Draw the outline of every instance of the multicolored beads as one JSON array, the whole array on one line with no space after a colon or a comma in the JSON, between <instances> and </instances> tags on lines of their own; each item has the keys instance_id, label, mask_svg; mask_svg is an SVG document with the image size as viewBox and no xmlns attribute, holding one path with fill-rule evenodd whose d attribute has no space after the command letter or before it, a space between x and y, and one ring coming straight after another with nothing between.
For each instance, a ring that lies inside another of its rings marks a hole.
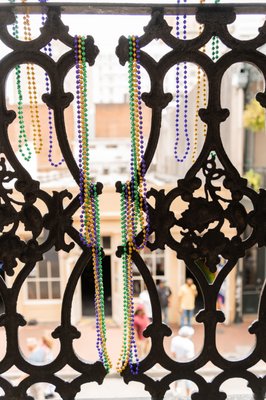
<instances>
[{"instance_id":1,"label":"multicolored beads","mask_svg":"<svg viewBox=\"0 0 266 400\"><path fill-rule=\"evenodd\" d=\"M133 251L138 251L146 246L149 234L149 221L147 197L147 186L145 176L146 170L144 154L143 119L142 110L141 87L140 54L140 45L138 36L131 36L128 38L129 48L129 58L128 69L129 85L131 136L131 145L130 182L122 184L120 201L121 223L122 246L123 250L122 257L123 285L124 321L123 328L123 344L117 366L117 371L122 372L129 364L132 374L137 374L139 370L139 362L134 333L134 317L133 286L132 257ZM142 233L138 237L138 231Z\"/></svg>"},{"instance_id":2,"label":"multicolored beads","mask_svg":"<svg viewBox=\"0 0 266 400\"><path fill-rule=\"evenodd\" d=\"M33 147L36 154L40 154L43 147L43 141L42 137L40 119L39 114L37 94L37 90L35 73L35 69L33 64L27 62L26 69L28 85L28 89L30 106L30 115L31 123L33 130ZM30 20L30 16L27 12L23 17L24 39L26 41L30 41L32 40ZM22 3L26 3L27 0L22 0Z\"/></svg>"},{"instance_id":3,"label":"multicolored beads","mask_svg":"<svg viewBox=\"0 0 266 400\"><path fill-rule=\"evenodd\" d=\"M33 146L36 154L40 154L43 146L43 142L41 133L41 129L37 98L37 91L34 67L32 64L28 63L26 67L28 84L28 89L30 104L30 110L31 124L33 128ZM21 69L20 65L15 66L16 76L16 83L18 95L18 110L19 130L18 149L25 161L30 161L32 154L29 145L26 133L23 106L23 99L21 81ZM25 41L31 41L31 35L30 16L26 13L23 18L24 38ZM19 34L18 21L17 16L12 28L13 36L17 39L19 39ZM26 149L26 154L23 149L23 141ZM15 0L8 0L12 3L15 3ZM22 0L22 3L26 3L26 0Z\"/></svg>"},{"instance_id":4,"label":"multicolored beads","mask_svg":"<svg viewBox=\"0 0 266 400\"><path fill-rule=\"evenodd\" d=\"M215 63L219 58L219 54L220 52L219 45L219 39L215 34L212 38L212 59ZM215 0L215 4L219 4L220 2L220 0Z\"/></svg>"},{"instance_id":5,"label":"multicolored beads","mask_svg":"<svg viewBox=\"0 0 266 400\"><path fill-rule=\"evenodd\" d=\"M187 64L185 61L183 64L183 82L180 82L180 67L178 62L176 68L176 111L175 126L176 134L174 148L174 156L177 162L183 162L187 159L191 146L188 129L188 69ZM185 150L182 156L179 155L179 150L178 150L180 139L180 88L181 84L184 89L184 99L183 122L185 141ZM187 39L187 16L183 14L183 35L182 39L185 40ZM180 28L179 15L176 15L176 37L180 40ZM178 0L178 4L180 4L181 0ZM185 4L188 0L184 0Z\"/></svg>"},{"instance_id":6,"label":"multicolored beads","mask_svg":"<svg viewBox=\"0 0 266 400\"><path fill-rule=\"evenodd\" d=\"M201 68L198 65L197 69L196 102L195 112L194 127L193 149L192 152L192 162L194 163L196 159L198 143L199 117L199 113L201 94L201 90L203 93L203 105L205 109L207 106L207 91L206 87L207 85L207 81L206 74L201 72ZM203 135L205 139L207 132L207 126L205 123L203 126ZM202 31L202 25L200 25L199 28L199 35L201 35ZM206 51L206 46L202 47L202 52L205 53ZM200 4L204 4L206 0L200 0Z\"/></svg>"},{"instance_id":7,"label":"multicolored beads","mask_svg":"<svg viewBox=\"0 0 266 400\"><path fill-rule=\"evenodd\" d=\"M132 374L138 374L139 370L139 362L137 348L135 339L134 322L134 305L133 296L134 292L133 283L132 254L134 249L133 234L134 227L133 227L132 222L134 219L132 215L132 209L129 205L132 201L131 195L130 182L125 183L127 184L122 184L122 188L120 200L121 223L122 243L123 252L122 253L123 288L123 343L120 356L117 363L117 371L121 373L127 366L129 364Z\"/></svg>"},{"instance_id":8,"label":"multicolored beads","mask_svg":"<svg viewBox=\"0 0 266 400\"><path fill-rule=\"evenodd\" d=\"M24 116L23 109L23 98L21 82L21 69L20 65L15 66L16 84L18 96L18 116L19 128L18 149L25 161L30 161L32 154L28 141L26 133ZM19 40L19 33L18 18L15 14L15 22L12 27L12 32L15 39ZM10 3L15 3L15 0L9 0ZM26 152L24 152L23 147L25 146ZM23 145L24 142L24 146Z\"/></svg>"},{"instance_id":9,"label":"multicolored beads","mask_svg":"<svg viewBox=\"0 0 266 400\"><path fill-rule=\"evenodd\" d=\"M140 57L139 40L137 36L129 37L129 64L128 68L129 84L130 107L131 135L131 160L130 164L131 178L132 203L131 205L134 209L132 212L134 219L133 229L134 233L133 238L134 244L136 249L142 249L145 247L148 237L148 207L146 199L147 195L147 186L145 177L146 169L144 154L143 118L142 112L141 87ZM139 229L142 231L143 237L142 243L138 245L135 239ZM145 215L146 217L147 226L145 226Z\"/></svg>"},{"instance_id":10,"label":"multicolored beads","mask_svg":"<svg viewBox=\"0 0 266 400\"><path fill-rule=\"evenodd\" d=\"M96 328L96 345L100 359L107 371L111 369L111 362L107 351L106 340L106 328L104 302L103 270L102 260L103 254L100 241L100 220L98 190L97 184L93 183L90 174L89 140L88 119L87 94L87 71L86 60L85 37L81 36L75 36L74 41L74 48L76 71L76 92L77 114L78 115L77 122L79 149L80 192L79 197L81 209L80 220L81 227L80 230L80 239L85 246L91 249L95 287L95 306Z\"/></svg>"},{"instance_id":11,"label":"multicolored beads","mask_svg":"<svg viewBox=\"0 0 266 400\"><path fill-rule=\"evenodd\" d=\"M64 163L64 158L57 162L55 162L54 163L52 154L53 154L53 123L53 113L49 106L48 109L48 123L49 139L48 156L48 160L51 166L56 167L58 167ZM49 42L44 48L45 55L46 53L51 59L53 55L52 50L52 44ZM50 82L49 77L47 72L45 70L45 83L46 93L50 93ZM44 11L43 9L42 16L42 26L44 26L46 19L46 14L45 16ZM42 5L46 4L47 0L39 0L39 1Z\"/></svg>"}]
</instances>

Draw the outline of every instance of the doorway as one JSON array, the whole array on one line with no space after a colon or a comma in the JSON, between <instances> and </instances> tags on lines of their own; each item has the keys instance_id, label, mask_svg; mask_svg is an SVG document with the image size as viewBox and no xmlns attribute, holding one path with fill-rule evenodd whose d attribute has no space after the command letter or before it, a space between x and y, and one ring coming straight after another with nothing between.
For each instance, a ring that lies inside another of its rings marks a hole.
<instances>
[{"instance_id":1,"label":"doorway","mask_svg":"<svg viewBox=\"0 0 266 400\"><path fill-rule=\"evenodd\" d=\"M87 265L84 270L81 279L82 303L82 316L95 316L94 302L95 290L94 280L93 269L92 267ZM104 290L104 294L105 316L112 316L112 308L111 275L111 255L106 255L103 259L103 276Z\"/></svg>"},{"instance_id":2,"label":"doorway","mask_svg":"<svg viewBox=\"0 0 266 400\"><path fill-rule=\"evenodd\" d=\"M243 314L255 314L258 312L258 308L259 300L262 289L266 275L266 252L264 247L260 248L255 246L248 251L243 259Z\"/></svg>"}]
</instances>

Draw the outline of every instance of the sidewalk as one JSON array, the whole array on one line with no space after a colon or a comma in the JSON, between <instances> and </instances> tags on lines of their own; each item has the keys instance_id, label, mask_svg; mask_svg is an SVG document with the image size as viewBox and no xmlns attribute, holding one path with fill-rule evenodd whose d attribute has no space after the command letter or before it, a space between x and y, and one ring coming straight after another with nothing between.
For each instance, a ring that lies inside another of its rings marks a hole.
<instances>
[{"instance_id":1,"label":"sidewalk","mask_svg":"<svg viewBox=\"0 0 266 400\"><path fill-rule=\"evenodd\" d=\"M245 357L251 350L255 343L255 335L251 335L247 330L253 320L249 320L239 324L233 324L228 326L220 323L217 328L217 334L216 338L218 351L225 357L231 360L236 360ZM95 323L93 318L84 318L77 324L77 328L81 333L81 338L74 340L74 348L78 355L83 359L94 362L98 357L95 345L96 340L95 331ZM122 331L111 319L107 319L107 345L114 366L119 355L122 341ZM26 337L33 337L39 338L45 332L51 333L57 325L55 324L39 324L41 325L27 326L20 329L21 333L21 344L22 350L26 350ZM193 325L195 332L193 339L196 355L200 352L203 345L204 333L203 325L197 323ZM171 337L165 337L165 344L166 352L170 355L170 347ZM54 350L55 357L59 349L58 339L54 339ZM177 334L178 326L170 326L173 332L172 336ZM2 328L0 334L2 333Z\"/></svg>"},{"instance_id":2,"label":"sidewalk","mask_svg":"<svg viewBox=\"0 0 266 400\"><path fill-rule=\"evenodd\" d=\"M77 395L77 399L110 399L121 398L147 399L151 397L144 391L143 384L132 382L128 385L124 383L121 377L113 369L104 380L103 386L96 383L83 384L81 393ZM255 342L255 336L248 333L248 328L253 320L249 320L239 324L233 324L229 326L223 325L219 325L217 331L217 348L224 357L233 360L241 359L247 356L252 349ZM81 333L81 337L74 341L74 348L78 356L89 362L95 362L98 358L95 346L95 324L94 319L84 318L77 324L77 328ZM111 320L107 320L107 343L114 368L119 354L122 337L122 330ZM44 332L51 333L57 325L55 324L42 324L33 326L27 326L20 329L20 343L22 351L26 353L26 337L32 337L40 338ZM200 352L203 345L203 339L204 333L202 324L194 324L195 334L193 338L196 354ZM228 394L244 395L251 394L250 389L246 388L245 382L242 379L238 384L228 385ZM198 372L209 381L213 376L222 371L210 363L209 363ZM154 379L159 379L164 376L166 371L157 364L147 374ZM78 375L74 370L67 366L58 374L67 380L71 380ZM255 367L250 370L258 375L266 373L266 363L260 362ZM13 369L8 371L4 376L12 380L18 378L20 372ZM165 338L165 348L167 353L170 354L170 338ZM53 350L55 357L59 350L59 345L58 340L54 340L54 346ZM3 327L0 330L0 341L5 344L4 332ZM167 392L165 400L172 400L171 392ZM174 336L177 332L178 326L171 326Z\"/></svg>"}]
</instances>

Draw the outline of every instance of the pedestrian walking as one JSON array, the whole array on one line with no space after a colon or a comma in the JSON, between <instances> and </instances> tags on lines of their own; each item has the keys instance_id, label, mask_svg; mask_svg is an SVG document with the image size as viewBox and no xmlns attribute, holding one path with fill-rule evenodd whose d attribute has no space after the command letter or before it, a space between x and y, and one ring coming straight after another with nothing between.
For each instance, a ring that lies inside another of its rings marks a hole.
<instances>
[{"instance_id":1,"label":"pedestrian walking","mask_svg":"<svg viewBox=\"0 0 266 400\"><path fill-rule=\"evenodd\" d=\"M172 293L170 287L166 285L166 281L162 279L158 281L157 290L160 303L162 312L163 322L167 324L168 322L168 315L169 299Z\"/></svg>"},{"instance_id":2,"label":"pedestrian walking","mask_svg":"<svg viewBox=\"0 0 266 400\"><path fill-rule=\"evenodd\" d=\"M27 337L27 343L28 355L27 359L31 364L36 365L43 365L45 362L45 358L46 356L44 346L40 345L37 339L33 337L29 337L28 339ZM44 386L42 382L40 382L33 384L29 389L29 393L34 399L35 400L45 400L45 397Z\"/></svg>"},{"instance_id":3,"label":"pedestrian walking","mask_svg":"<svg viewBox=\"0 0 266 400\"><path fill-rule=\"evenodd\" d=\"M145 312L147 316L148 317L150 322L152 322L152 308L149 293L146 287L145 287L143 291L139 294L139 298L140 302L144 307Z\"/></svg>"},{"instance_id":4,"label":"pedestrian walking","mask_svg":"<svg viewBox=\"0 0 266 400\"><path fill-rule=\"evenodd\" d=\"M173 337L171 341L171 345L170 347L171 353L175 360L181 362L186 362L192 359L195 355L194 343L191 338L194 334L194 329L189 326L183 326L178 330L178 335ZM191 381L185 380L180 380L180 386L185 388L185 393L188 398L191 394L193 385ZM176 381L174 384L174 394L177 394L178 385Z\"/></svg>"},{"instance_id":5,"label":"pedestrian walking","mask_svg":"<svg viewBox=\"0 0 266 400\"><path fill-rule=\"evenodd\" d=\"M53 360L52 345L52 341L47 334L43 334L40 341L35 338L31 337L27 339L27 347L29 352L27 358L30 363L36 365L44 365L51 362ZM36 400L40 400L51 399L55 397L54 390L54 385L44 382L38 382L30 387L29 392L32 397Z\"/></svg>"},{"instance_id":6,"label":"pedestrian walking","mask_svg":"<svg viewBox=\"0 0 266 400\"><path fill-rule=\"evenodd\" d=\"M137 346L138 352L138 356L141 358L145 357L148 352L149 346L149 339L144 336L143 332L149 324L149 319L147 316L144 308L143 305L139 304L134 314L134 320L135 338Z\"/></svg>"},{"instance_id":7,"label":"pedestrian walking","mask_svg":"<svg viewBox=\"0 0 266 400\"><path fill-rule=\"evenodd\" d=\"M50 363L53 361L54 357L52 350L53 342L51 338L50 337L46 332L41 338L41 345L44 349L45 351L45 358L44 362L45 364ZM54 392L55 386L49 383L46 383L44 387L45 399L51 399L55 397L55 393Z\"/></svg>"},{"instance_id":8,"label":"pedestrian walking","mask_svg":"<svg viewBox=\"0 0 266 400\"><path fill-rule=\"evenodd\" d=\"M181 314L181 327L185 325L185 318L186 320L186 324L187 326L191 326L191 321L194 314L195 305L195 301L197 294L198 294L197 289L192 279L187 277L186 281L180 288L178 296L179 302L179 310Z\"/></svg>"}]
</instances>

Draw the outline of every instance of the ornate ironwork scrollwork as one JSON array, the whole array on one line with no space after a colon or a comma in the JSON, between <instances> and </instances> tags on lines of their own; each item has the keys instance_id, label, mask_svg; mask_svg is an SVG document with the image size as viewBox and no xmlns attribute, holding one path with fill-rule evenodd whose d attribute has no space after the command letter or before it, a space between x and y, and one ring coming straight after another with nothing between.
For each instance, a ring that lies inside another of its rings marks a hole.
<instances>
[{"instance_id":1,"label":"ornate ironwork scrollwork","mask_svg":"<svg viewBox=\"0 0 266 400\"><path fill-rule=\"evenodd\" d=\"M266 23L261 27L256 38L246 41L237 40L229 33L227 25L233 22L236 16L234 6L217 6L197 7L196 20L204 26L202 33L192 40L180 40L171 34L172 29L165 20L163 7L155 7L149 23L140 39L140 47L143 48L155 39L160 39L171 49L158 62L142 49L140 53L140 62L150 78L151 92L142 94L143 101L152 111L149 138L145 154L146 168L150 166L156 150L161 130L162 112L172 99L172 93L164 93L164 78L168 71L178 63L186 61L199 65L207 75L209 92L207 109L200 109L200 117L208 126L206 140L196 161L176 187L169 191L150 189L149 196L155 198L155 207L149 205L151 233L155 239L147 245L152 251L169 247L176 253L176 257L184 261L200 284L204 301L204 308L197 316L197 321L204 324L204 344L199 356L187 363L176 362L167 355L164 348L164 337L171 335L171 329L162 323L158 296L151 275L140 254L133 252L133 259L147 286L152 303L153 321L144 334L151 339L151 351L140 363L139 375L132 375L128 367L122 374L125 382L136 381L143 383L153 399L162 399L172 382L179 379L193 380L199 391L193 395L193 399L223 399L227 397L220 389L221 384L232 377L241 377L247 381L257 400L263 400L265 393L265 378L259 378L247 369L261 360L266 361L266 348L264 344L266 328L266 285L262 288L258 319L250 328L250 333L256 335L256 345L247 357L238 361L226 360L218 351L215 339L217 323L224 321L223 313L216 310L215 303L219 289L223 281L246 251L254 245L266 246L266 191L261 189L258 194L247 186L247 181L240 176L225 152L220 133L220 124L228 118L230 111L221 107L220 96L222 78L227 69L235 63L245 61L256 65L266 79L266 56L258 49L265 43ZM15 118L15 112L7 109L4 89L8 75L16 65L29 62L38 65L46 71L50 79L51 93L43 95L43 101L54 111L55 126L59 145L68 168L78 186L79 180L79 171L70 146L64 119L64 111L73 100L73 94L64 92L64 82L67 74L75 63L72 38L60 17L61 5L47 6L47 20L38 37L30 42L22 42L12 37L6 27L14 22L12 7L0 7L0 40L10 49L10 53L0 60L0 148L2 156L0 162L0 259L4 264L6 273L12 275L19 261L23 266L10 289L0 277L0 294L5 304L5 312L0 318L0 325L6 327L7 349L5 357L0 361L0 373L4 372L14 365L28 375L14 388L4 377L0 378L0 385L4 391L6 399L29 399L25 391L35 382L46 381L56 386L56 390L64 400L74 399L82 384L94 381L101 383L107 373L100 361L90 364L78 358L73 348L73 342L81 334L71 323L71 306L76 286L86 264L91 264L91 255L80 241L79 235L73 224L73 216L79 207L79 200L67 190L50 194L41 189L39 184L20 163L16 156L9 138L8 128ZM81 247L82 252L71 274L65 290L62 304L61 323L53 333L53 338L59 338L61 346L57 357L48 365L36 367L28 363L21 354L18 341L18 329L26 323L22 315L17 313L17 299L23 284L37 262L54 246L56 250L71 251L75 242ZM230 49L216 63L200 50L211 39L214 34ZM53 39L59 40L70 49L55 62L40 50ZM198 260L204 260L205 265L211 272L215 272L219 254L228 261L211 286L198 264ZM210 384L196 371L210 361L222 370ZM121 36L116 52L122 66L128 61L128 40ZM99 51L92 37L88 36L86 40L88 64L93 65ZM66 382L55 374L68 364L80 375L71 382ZM167 374L157 382L145 373L157 363L167 370ZM180 197L186 206L178 217L171 209L173 202ZM28 240L19 237L16 232L21 223L24 227ZM257 100L266 108L266 93L257 93ZM242 203L245 196L252 203L252 210L248 211ZM228 238L222 230L226 222L233 234ZM43 202L47 210L43 216L37 205L37 201ZM42 243L38 241L44 227L49 235ZM242 235L248 225L251 229L250 237L243 239ZM171 233L172 228L180 229L180 240ZM71 237L71 243L66 243L65 235ZM69 204L65 206L64 201L67 197ZM21 201L15 200L18 193ZM225 190L229 196L223 196Z\"/></svg>"},{"instance_id":2,"label":"ornate ironwork scrollwork","mask_svg":"<svg viewBox=\"0 0 266 400\"><path fill-rule=\"evenodd\" d=\"M215 8L211 6L207 9L199 9L196 15L197 21L205 25L201 35L191 40L183 40L173 37L160 9L155 11L149 24L144 30L145 34L140 37L140 48L144 47L155 39L160 39L172 49L157 62L142 50L141 55L141 65L149 74L151 86L150 93L143 93L143 101L153 110L150 135L146 150L145 158L149 166L157 147L163 109L171 99L171 93L164 93L163 86L164 77L169 69L179 62L191 62L199 65L207 75L209 94L207 108L199 111L200 117L207 125L207 137L199 156L184 178L178 181L177 187L169 191L151 189L148 195L155 198L155 206L150 208L150 225L154 240L147 245L152 251L169 247L176 252L177 258L184 260L186 264L200 284L204 301L204 309L199 312L195 319L205 325L205 337L203 349L195 359L185 364L174 362L165 354L162 341L162 335L169 335L162 324L158 330L158 321L154 310L154 320L145 333L152 338L152 349L156 347L156 352L152 352L140 363L140 375L136 377L130 375L130 370L125 371L125 381L135 380L143 383L154 399L162 399L171 382L180 379L190 379L198 386L199 392L192 395L193 399L213 398L226 398L225 394L219 391L220 385L229 377L244 377L258 398L263 398L263 381L245 370L266 356L262 349L260 336L265 325L264 303L260 302L259 319L249 331L256 334L256 346L248 358L235 362L225 360L217 350L215 336L217 323L225 321L223 313L217 310L215 305L219 289L223 281L246 251L255 244L263 247L265 235L263 227L265 190L257 193L247 186L247 181L241 177L230 161L224 149L220 133L220 124L228 118L230 112L220 106L221 82L224 74L229 67L237 62L251 62L257 66L265 77L265 55L257 50L265 41L265 25L260 29L257 38L247 41L243 41L233 38L226 26L235 20L236 15L232 7ZM200 50L215 34L230 49L215 63ZM224 371L210 384L202 381L196 370L204 365L208 360ZM221 254L228 261L211 286L208 282L205 275L198 263L203 260L204 264L214 274ZM170 372L159 381L154 381L144 373L157 363ZM170 205L179 197L187 206L180 216L175 216ZM122 64L126 61L127 41L122 37L116 52ZM154 283L146 280L141 260L135 261L146 282L152 301L157 301L154 292ZM253 209L248 212L243 203L243 198L249 199ZM223 229L225 222L231 228L232 234L227 238ZM251 229L251 234L246 240L242 236L248 225ZM259 93L256 98L264 106L265 93ZM180 238L170 232L173 227L180 228ZM221 194L227 192L227 197Z\"/></svg>"}]
</instances>

